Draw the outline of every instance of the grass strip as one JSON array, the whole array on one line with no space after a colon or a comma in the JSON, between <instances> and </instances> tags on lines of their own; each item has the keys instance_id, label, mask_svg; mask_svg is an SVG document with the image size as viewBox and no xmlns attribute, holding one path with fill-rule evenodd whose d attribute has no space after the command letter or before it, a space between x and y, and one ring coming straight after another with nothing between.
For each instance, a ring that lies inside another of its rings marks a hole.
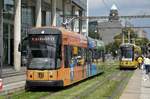
<instances>
[{"instance_id":1,"label":"grass strip","mask_svg":"<svg viewBox=\"0 0 150 99\"><path fill-rule=\"evenodd\" d=\"M110 70L107 70L104 74L94 78L95 79L88 80L84 82L79 84L78 86L74 86L73 88L65 90L61 92L59 92L51 96L49 96L45 99L71 99L76 96L85 91L87 91L87 89L93 86L94 86L94 85L96 82L101 80L102 82L105 78L105 77L109 75L114 72L119 71L120 70L116 69L116 66L118 65L115 66L111 68L108 69Z\"/></svg>"},{"instance_id":2,"label":"grass strip","mask_svg":"<svg viewBox=\"0 0 150 99\"><path fill-rule=\"evenodd\" d=\"M0 96L0 99L4 99L8 98L6 97L13 99L38 99L42 97L49 96L45 98L48 99L71 99L75 95L81 92L86 91L87 88L94 85L95 83L95 81L99 80L103 80L106 76L116 71L119 71L116 69L117 65L118 64L113 63L112 65L114 66L106 65L109 63L105 63L103 64L104 68L103 66L105 72L103 73L105 74L101 75L95 77L91 79L85 80L85 81L78 84L72 87L66 88L63 90L59 90L61 91L51 94L53 95L47 96L51 93L49 92L30 92L32 91L27 92L23 91L17 92L9 96L10 97L6 96L2 96L2 98Z\"/></svg>"}]
</instances>

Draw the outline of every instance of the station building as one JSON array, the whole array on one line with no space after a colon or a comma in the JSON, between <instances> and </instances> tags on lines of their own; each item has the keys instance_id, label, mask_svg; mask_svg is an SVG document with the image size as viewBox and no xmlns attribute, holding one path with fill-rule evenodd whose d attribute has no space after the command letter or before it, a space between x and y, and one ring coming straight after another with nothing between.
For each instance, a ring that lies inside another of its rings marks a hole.
<instances>
[{"instance_id":1,"label":"station building","mask_svg":"<svg viewBox=\"0 0 150 99\"><path fill-rule=\"evenodd\" d=\"M106 45L114 41L114 37L119 34L122 33L122 28L121 30L122 26L121 21L119 19L119 14L118 9L115 4L113 4L110 10L108 21L100 22L98 22L98 28L99 26L98 32L99 30L102 39ZM119 28L116 28L117 27Z\"/></svg>"},{"instance_id":2,"label":"station building","mask_svg":"<svg viewBox=\"0 0 150 99\"><path fill-rule=\"evenodd\" d=\"M0 60L2 68L9 67L14 67L15 70L19 71L21 68L21 54L18 50L18 46L21 41L27 34L30 28L34 27L49 26L56 26L60 27L62 23L66 20L66 16L86 16L87 14L87 0L0 0ZM70 25L72 31L73 31L87 35L87 28L86 30L87 25L85 20L77 19L73 21L72 21Z\"/></svg>"},{"instance_id":3,"label":"station building","mask_svg":"<svg viewBox=\"0 0 150 99\"><path fill-rule=\"evenodd\" d=\"M104 20L96 21L98 20L93 21L89 21L89 32L92 33L97 33L99 37L99 39L101 39L105 44L106 45L107 45L112 42L114 41L114 37L119 34L122 33L122 28L121 30L122 26L121 21L120 22L118 10L116 6L116 5L113 4L110 10L109 17L108 15L108 20ZM117 27L119 28L116 28Z\"/></svg>"}]
</instances>

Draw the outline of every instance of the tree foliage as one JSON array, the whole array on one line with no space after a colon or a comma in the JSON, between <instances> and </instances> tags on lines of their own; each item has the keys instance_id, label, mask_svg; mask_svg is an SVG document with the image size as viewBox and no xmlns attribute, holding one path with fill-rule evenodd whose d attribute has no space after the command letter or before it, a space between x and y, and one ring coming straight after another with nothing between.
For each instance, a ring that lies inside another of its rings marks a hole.
<instances>
[{"instance_id":1,"label":"tree foliage","mask_svg":"<svg viewBox=\"0 0 150 99\"><path fill-rule=\"evenodd\" d=\"M145 47L145 45L150 41L146 38L142 38L138 37L139 36L135 33L137 32L135 32L130 28L125 28L127 29L123 29L124 37L125 43L128 43L129 41L128 42L128 37L129 35L130 37L130 43L134 43L139 46L144 47ZM106 46L106 50L107 52L111 52L114 57L116 53L117 50L118 52L119 47L122 42L122 34L123 36L122 32L121 34L117 35L114 37L114 41L110 43L107 45ZM130 36L128 33L128 31L130 31Z\"/></svg>"},{"instance_id":2,"label":"tree foliage","mask_svg":"<svg viewBox=\"0 0 150 99\"><path fill-rule=\"evenodd\" d=\"M89 37L97 39L99 39L99 35L98 32L89 32Z\"/></svg>"}]
</instances>

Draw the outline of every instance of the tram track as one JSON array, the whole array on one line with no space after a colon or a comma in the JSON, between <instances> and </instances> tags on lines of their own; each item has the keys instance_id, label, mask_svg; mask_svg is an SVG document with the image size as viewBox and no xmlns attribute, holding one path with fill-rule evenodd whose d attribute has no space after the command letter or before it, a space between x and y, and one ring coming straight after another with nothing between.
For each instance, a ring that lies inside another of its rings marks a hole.
<instances>
[{"instance_id":1,"label":"tram track","mask_svg":"<svg viewBox=\"0 0 150 99\"><path fill-rule=\"evenodd\" d=\"M44 98L41 99L49 99L49 98L53 99L57 98L61 98L65 99L63 98L72 99L80 99L80 97L85 96L86 96L94 90L99 86L103 85L104 83L108 81L109 80L104 79L106 80L103 79L107 77L108 78L110 78L108 79L112 78L112 75L115 76L119 69L115 69L119 66L115 65L112 64L112 65L107 66L107 68L105 68L105 72L107 72L101 75L98 75L96 76L90 80L89 79L82 83L79 83L82 85L78 85L83 87L79 88L79 90L71 90L75 88L74 87L72 88L67 89L69 92L66 93L66 88L64 91L53 94L53 96L48 96ZM87 84L83 86L82 84L84 83L88 83ZM115 73L112 72L116 71L115 72ZM92 87L95 86L94 88ZM88 92L86 91L89 90Z\"/></svg>"},{"instance_id":2,"label":"tram track","mask_svg":"<svg viewBox=\"0 0 150 99\"><path fill-rule=\"evenodd\" d=\"M129 81L130 79L130 75L125 76L127 77L122 77L121 82L114 91L109 98L110 99L116 99L116 96L119 96L120 96L124 89L126 85ZM129 72L133 72L131 71L126 71ZM120 97L117 97L118 98Z\"/></svg>"},{"instance_id":3,"label":"tram track","mask_svg":"<svg viewBox=\"0 0 150 99\"><path fill-rule=\"evenodd\" d=\"M131 72L129 71L122 71L124 70L120 71L117 67L119 66L116 64L105 64L107 65L104 70L105 72L103 74L95 76L95 77L90 78L86 80L81 83L76 84L71 86L67 88L63 88L62 90L54 91L50 90L42 91L44 90L40 91L36 91L38 90L33 91L29 91L29 92L24 91L21 93L15 96L19 97L18 96L22 98L22 99L26 99L28 96L28 99L30 99L31 96L37 99L37 98L40 99L57 99L55 98L60 99L58 98L65 99L82 99L80 98L84 99L84 97L87 98L85 97L90 97L89 95L96 91L99 88L108 82L112 80L120 78L122 81L123 79L119 76L122 75L124 73ZM114 93L113 93L110 95L104 96L111 99L115 96L115 92L118 93L117 92L116 90ZM10 95L10 97L15 97L12 95ZM119 89L118 86L117 89ZM16 98L11 98L14 99ZM120 84L119 86L121 86Z\"/></svg>"},{"instance_id":4,"label":"tram track","mask_svg":"<svg viewBox=\"0 0 150 99\"><path fill-rule=\"evenodd\" d=\"M85 90L89 90L81 93L80 94L80 95L74 97L73 99L81 99L79 98L87 96L94 91L99 87L103 85L105 83L110 80L114 77L117 76L115 75L119 73L118 72L116 73L115 71L115 73L108 75L105 80L101 81L101 80L96 82L94 85L96 86L92 86L89 88Z\"/></svg>"},{"instance_id":5,"label":"tram track","mask_svg":"<svg viewBox=\"0 0 150 99\"><path fill-rule=\"evenodd\" d=\"M91 94L96 90L98 90L96 89L102 86L109 81L116 79L118 79L118 77L119 77L124 73L129 72L127 71L120 71L122 72L118 71L117 72L113 72L115 73L108 75L109 76L105 77L105 79L103 79L103 81L100 80L95 83L94 86L92 86L86 89L86 91L81 93L78 95L73 97L72 99L80 99L86 97L87 97ZM124 84L121 83L120 85L111 96L109 95L104 97L107 97L109 99L114 99L115 95L119 93L118 92L121 88L123 90L124 87L121 86ZM121 81L125 80L124 77L121 77ZM127 80L128 79L130 78L126 78L126 82Z\"/></svg>"}]
</instances>

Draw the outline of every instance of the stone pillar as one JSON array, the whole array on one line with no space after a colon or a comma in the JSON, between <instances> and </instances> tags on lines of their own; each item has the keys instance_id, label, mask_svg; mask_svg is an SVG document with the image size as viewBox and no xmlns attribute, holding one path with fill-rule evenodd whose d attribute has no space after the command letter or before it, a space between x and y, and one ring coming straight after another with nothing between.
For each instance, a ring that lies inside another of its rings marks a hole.
<instances>
[{"instance_id":1,"label":"stone pillar","mask_svg":"<svg viewBox=\"0 0 150 99\"><path fill-rule=\"evenodd\" d=\"M41 20L42 22L42 18L41 7L41 0L36 0L36 27L41 27L41 22L42 24Z\"/></svg>"},{"instance_id":2,"label":"stone pillar","mask_svg":"<svg viewBox=\"0 0 150 99\"><path fill-rule=\"evenodd\" d=\"M86 34L87 32L86 36L90 35L89 34L89 27L88 22L89 24L89 20L87 17L87 23L86 21L87 26L86 27L87 31ZM88 0L86 0L87 4L86 2L87 6L86 9L87 7L86 12L86 16L88 17L89 15L89 11L87 10L89 10L88 6L89 8Z\"/></svg>"},{"instance_id":3,"label":"stone pillar","mask_svg":"<svg viewBox=\"0 0 150 99\"><path fill-rule=\"evenodd\" d=\"M52 0L52 15L51 13L52 17L51 15L52 21L52 26L56 26L56 1L58 0Z\"/></svg>"},{"instance_id":4,"label":"stone pillar","mask_svg":"<svg viewBox=\"0 0 150 99\"><path fill-rule=\"evenodd\" d=\"M14 23L14 67L16 71L19 71L21 68L21 54L22 53L18 52L18 46L21 40L21 0L15 0L15 8Z\"/></svg>"},{"instance_id":5,"label":"stone pillar","mask_svg":"<svg viewBox=\"0 0 150 99\"><path fill-rule=\"evenodd\" d=\"M2 68L3 64L3 5L1 4L3 4L1 0L0 3L0 78L2 75L2 69L3 67Z\"/></svg>"}]
</instances>

